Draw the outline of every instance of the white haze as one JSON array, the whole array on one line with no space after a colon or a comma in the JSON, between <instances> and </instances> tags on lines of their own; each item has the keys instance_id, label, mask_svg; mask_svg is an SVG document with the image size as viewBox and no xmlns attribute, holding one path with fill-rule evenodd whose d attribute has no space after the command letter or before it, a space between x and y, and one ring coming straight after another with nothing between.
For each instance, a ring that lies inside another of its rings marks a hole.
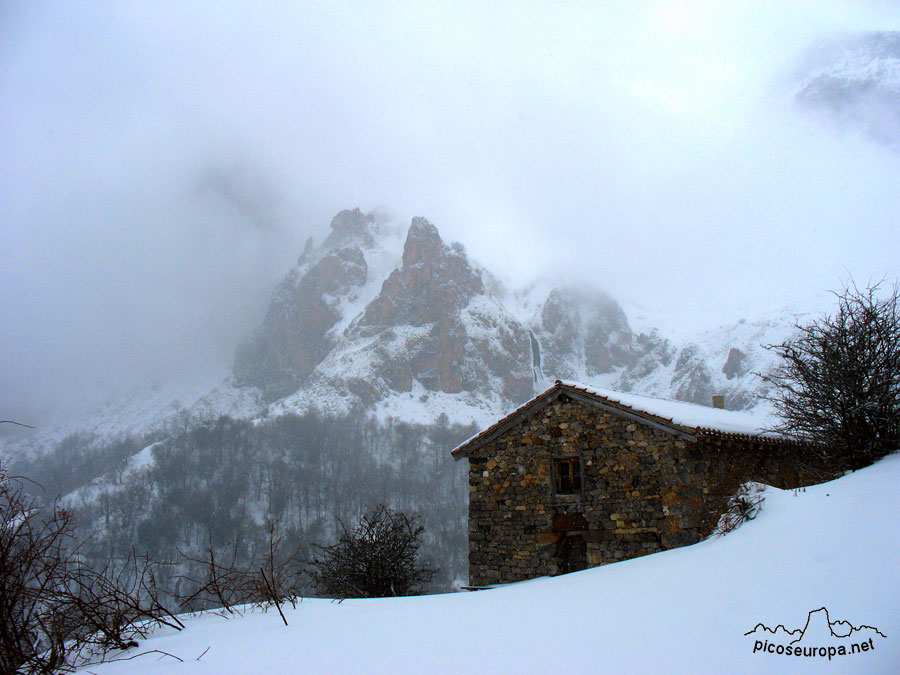
<instances>
[{"instance_id":1,"label":"white haze","mask_svg":"<svg viewBox=\"0 0 900 675\"><path fill-rule=\"evenodd\" d=\"M627 304L706 325L761 313L838 286L846 279L895 278L900 257L900 154L851 133L838 134L793 108L787 78L805 48L818 36L840 31L900 28L900 9L889 3L838 2L472 3L135 3L7 2L0 6L0 290L0 417L43 418L68 399L89 400L113 386L227 369L234 346L260 320L271 287L293 262L309 234L321 239L333 214L342 208L387 206L401 218L426 215L448 239L463 241L472 256L517 286L546 274L604 287Z\"/></svg>"}]
</instances>

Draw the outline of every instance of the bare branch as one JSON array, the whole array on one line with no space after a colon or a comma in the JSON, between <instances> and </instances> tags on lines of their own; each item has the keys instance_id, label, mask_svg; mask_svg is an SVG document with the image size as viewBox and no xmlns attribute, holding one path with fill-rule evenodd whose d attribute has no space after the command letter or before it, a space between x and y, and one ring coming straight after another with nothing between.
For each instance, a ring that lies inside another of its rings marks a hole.
<instances>
[{"instance_id":1,"label":"bare branch","mask_svg":"<svg viewBox=\"0 0 900 675\"><path fill-rule=\"evenodd\" d=\"M423 527L416 524L416 518L390 509L383 504L361 518L356 528L351 532L341 523L343 531L338 543L330 546L315 546L322 555L313 561L311 575L319 591L325 595L340 599L348 597L387 597L416 594L420 586L430 581L436 570L419 565L417 559Z\"/></svg>"},{"instance_id":2,"label":"bare branch","mask_svg":"<svg viewBox=\"0 0 900 675\"><path fill-rule=\"evenodd\" d=\"M132 550L124 560L109 559L102 570L95 570L84 564L78 553L79 543L74 536L74 521L70 512L56 505L44 510L23 490L23 481L10 477L0 468L0 635L0 672L46 673L73 670L76 666L104 660L109 652L133 647L156 626L165 625L179 630L184 626L160 602L153 575L156 563L137 557Z\"/></svg>"},{"instance_id":3,"label":"bare branch","mask_svg":"<svg viewBox=\"0 0 900 675\"><path fill-rule=\"evenodd\" d=\"M797 335L783 343L766 347L781 357L781 365L761 377L774 387L769 397L782 420L774 430L796 438L820 442L824 452L843 454L854 468L859 468L900 447L900 290L896 284L886 296L879 294L881 282L860 290L853 282L836 294L838 308L834 314L797 327Z\"/></svg>"},{"instance_id":4,"label":"bare branch","mask_svg":"<svg viewBox=\"0 0 900 675\"><path fill-rule=\"evenodd\" d=\"M12 420L0 420L0 424L2 424L6 423L24 427L26 428L35 429L36 427L22 423Z\"/></svg>"}]
</instances>

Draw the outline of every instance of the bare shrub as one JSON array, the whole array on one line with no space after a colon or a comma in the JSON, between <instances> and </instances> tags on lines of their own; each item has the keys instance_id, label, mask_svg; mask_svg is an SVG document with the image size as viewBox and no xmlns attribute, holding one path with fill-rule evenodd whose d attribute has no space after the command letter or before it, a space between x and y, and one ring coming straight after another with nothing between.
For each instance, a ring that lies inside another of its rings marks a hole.
<instances>
[{"instance_id":1,"label":"bare shrub","mask_svg":"<svg viewBox=\"0 0 900 675\"><path fill-rule=\"evenodd\" d=\"M109 651L129 648L156 626L165 625L178 629L184 626L160 602L154 579L155 564L131 554L124 563L117 566L111 561L104 570L96 571L84 564L78 557L73 518L69 512L57 505L44 510L25 492L22 479L10 476L0 467L0 627L0 672L47 673L72 670L79 665L104 660Z\"/></svg>"},{"instance_id":2,"label":"bare shrub","mask_svg":"<svg viewBox=\"0 0 900 675\"><path fill-rule=\"evenodd\" d=\"M181 579L184 585L192 590L188 593L176 596L182 607L192 610L219 608L229 614L239 613L239 606L249 604L264 610L275 607L286 626L288 624L280 605L288 602L294 607L302 596L301 589L302 564L298 548L286 550L279 519L267 521L265 549L248 568L236 565L240 542L232 541L227 554L217 550L212 544L205 549L202 559L182 554L185 560L201 570L200 576L182 575Z\"/></svg>"},{"instance_id":3,"label":"bare shrub","mask_svg":"<svg viewBox=\"0 0 900 675\"><path fill-rule=\"evenodd\" d=\"M772 429L792 437L820 443L824 451L838 452L848 458L851 468L859 468L900 447L900 293L896 284L886 297L879 297L880 283L861 290L851 284L836 295L838 302L836 314L796 327L799 333L783 343L766 347L782 357L782 364L771 373L761 376L775 388L769 397L782 421Z\"/></svg>"},{"instance_id":4,"label":"bare shrub","mask_svg":"<svg viewBox=\"0 0 900 675\"><path fill-rule=\"evenodd\" d=\"M298 548L286 556L283 552L284 535L280 531L278 519L267 523L267 544L256 573L250 579L252 591L251 603L264 609L275 606L284 624L289 625L280 606L285 602L289 602L295 608L297 599L301 597L300 590L300 579L303 571Z\"/></svg>"},{"instance_id":5,"label":"bare shrub","mask_svg":"<svg viewBox=\"0 0 900 675\"><path fill-rule=\"evenodd\" d=\"M236 614L236 606L246 602L244 591L246 571L237 569L235 563L238 553L238 542L234 541L228 553L218 550L212 544L206 548L200 558L180 552L183 560L199 570L199 574L193 575L189 573L182 575L180 579L189 592L175 595L181 607L191 611L219 608L230 614Z\"/></svg>"},{"instance_id":6,"label":"bare shrub","mask_svg":"<svg viewBox=\"0 0 900 675\"><path fill-rule=\"evenodd\" d=\"M338 543L328 546L314 546L321 553L312 563L311 575L318 591L325 596L341 599L355 597L385 597L409 595L421 592L421 585L429 583L436 570L418 564L417 559L423 527L417 524L417 518L390 509L382 504L361 518L357 527L350 531L341 522L342 532Z\"/></svg>"},{"instance_id":7,"label":"bare shrub","mask_svg":"<svg viewBox=\"0 0 900 675\"><path fill-rule=\"evenodd\" d=\"M729 499L727 509L720 517L713 534L720 536L724 535L734 530L744 523L754 519L758 514L765 498L764 494L765 486L754 482L749 482L741 485L736 494Z\"/></svg>"}]
</instances>

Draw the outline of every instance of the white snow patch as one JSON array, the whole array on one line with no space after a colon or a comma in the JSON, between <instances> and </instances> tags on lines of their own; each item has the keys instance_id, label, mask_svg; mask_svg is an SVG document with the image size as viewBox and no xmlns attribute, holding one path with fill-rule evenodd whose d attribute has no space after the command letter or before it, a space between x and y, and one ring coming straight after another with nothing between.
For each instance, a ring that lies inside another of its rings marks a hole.
<instances>
[{"instance_id":1,"label":"white snow patch","mask_svg":"<svg viewBox=\"0 0 900 675\"><path fill-rule=\"evenodd\" d=\"M505 408L504 401L495 395L490 398L471 392L450 393L429 391L418 380L414 380L411 391L395 393L378 402L373 408L371 413L379 422L384 423L392 418L403 422L415 424L433 424L442 414L446 415L450 424L468 425L474 423L480 428L490 426L502 415Z\"/></svg>"},{"instance_id":2,"label":"white snow patch","mask_svg":"<svg viewBox=\"0 0 900 675\"><path fill-rule=\"evenodd\" d=\"M727 536L690 546L554 578L543 578L479 592L390 599L332 601L313 599L283 608L290 626L284 627L276 611L228 619L211 614L186 619L184 631L160 630L124 656L159 650L127 661L89 667L96 675L176 673L217 674L244 673L514 673L537 672L681 673L889 673L900 671L900 592L895 565L900 556L900 520L890 517L896 507L895 489L900 480L900 456L895 455L852 475L799 492L769 488L761 515ZM757 635L745 635L761 623L771 627L804 628L809 613L826 606L832 621L875 626L886 638L874 637L874 650L834 657L792 657L753 650ZM178 656L180 663L160 652Z\"/></svg>"},{"instance_id":3,"label":"white snow patch","mask_svg":"<svg viewBox=\"0 0 900 675\"><path fill-rule=\"evenodd\" d=\"M361 248L366 261L367 271L366 282L360 287L352 291L349 295L336 298L334 306L341 318L329 331L329 335L335 337L342 335L354 320L361 316L365 309L379 294L383 284L393 270L401 265L405 231L396 226L385 230L375 241L373 246Z\"/></svg>"},{"instance_id":4,"label":"white snow patch","mask_svg":"<svg viewBox=\"0 0 900 675\"><path fill-rule=\"evenodd\" d=\"M566 381L565 384L580 388L638 410L671 420L676 424L697 428L707 428L729 433L752 434L763 434L776 422L775 418L761 411L734 411L715 408L676 400L616 391L581 383Z\"/></svg>"},{"instance_id":5,"label":"white snow patch","mask_svg":"<svg viewBox=\"0 0 900 675\"><path fill-rule=\"evenodd\" d=\"M153 448L161 444L157 442L147 446L127 460L126 466L126 470L132 472L138 472L147 469L153 465Z\"/></svg>"},{"instance_id":6,"label":"white snow patch","mask_svg":"<svg viewBox=\"0 0 900 675\"><path fill-rule=\"evenodd\" d=\"M314 412L327 416L339 417L348 414L352 410L353 398L347 392L341 391L326 382L315 381L294 393L273 403L264 411L263 416L268 417L276 417L290 414L299 415Z\"/></svg>"},{"instance_id":7,"label":"white snow patch","mask_svg":"<svg viewBox=\"0 0 900 675\"><path fill-rule=\"evenodd\" d=\"M248 419L257 415L263 407L260 389L253 387L238 387L234 385L230 377L191 406L188 412L193 421L213 421L221 416L226 415L235 419Z\"/></svg>"}]
</instances>

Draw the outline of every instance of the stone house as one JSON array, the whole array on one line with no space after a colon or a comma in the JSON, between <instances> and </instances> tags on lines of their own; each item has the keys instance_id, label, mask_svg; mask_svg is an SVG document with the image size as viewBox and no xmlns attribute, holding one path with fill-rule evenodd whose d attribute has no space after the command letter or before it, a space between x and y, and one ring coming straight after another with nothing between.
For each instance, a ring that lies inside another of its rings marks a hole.
<instances>
[{"instance_id":1,"label":"stone house","mask_svg":"<svg viewBox=\"0 0 900 675\"><path fill-rule=\"evenodd\" d=\"M832 465L819 446L792 441L758 430L758 421L748 414L681 402L590 388L558 381L555 385L452 451L453 457L469 460L469 582L474 586L512 582L544 575L554 575L695 543L710 535L729 500L743 482L756 481L785 489L811 484L839 476L843 467Z\"/></svg>"}]
</instances>

